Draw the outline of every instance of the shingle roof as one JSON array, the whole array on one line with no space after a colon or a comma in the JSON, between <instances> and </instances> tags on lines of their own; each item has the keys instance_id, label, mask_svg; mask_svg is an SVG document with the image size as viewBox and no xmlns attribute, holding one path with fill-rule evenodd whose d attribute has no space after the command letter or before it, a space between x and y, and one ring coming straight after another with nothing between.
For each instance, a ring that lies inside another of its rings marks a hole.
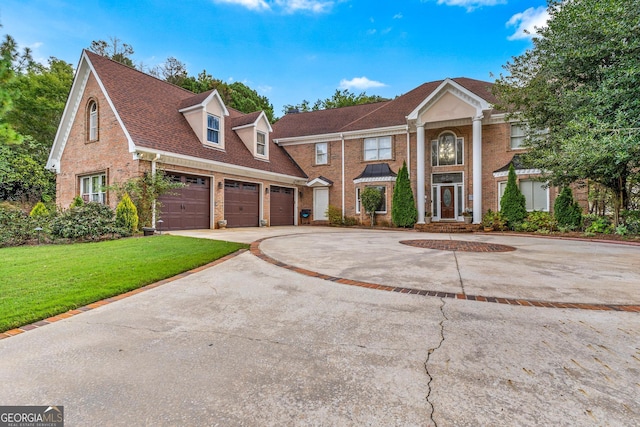
<instances>
[{"instance_id":1,"label":"shingle roof","mask_svg":"<svg viewBox=\"0 0 640 427\"><path fill-rule=\"evenodd\" d=\"M376 178L391 177L395 177L398 175L392 171L388 163L382 163L378 164L370 164L366 165L362 173L353 180L364 178Z\"/></svg>"},{"instance_id":2,"label":"shingle roof","mask_svg":"<svg viewBox=\"0 0 640 427\"><path fill-rule=\"evenodd\" d=\"M84 51L97 74L122 121L136 146L241 166L264 171L304 178L307 176L284 150L271 140L269 150L270 162L257 160L231 128L239 123L247 124L256 119L261 112L246 115L229 107L229 122L225 128L225 150L210 149L203 146L183 115L177 110L201 103L211 92L196 94L91 52Z\"/></svg>"},{"instance_id":3,"label":"shingle roof","mask_svg":"<svg viewBox=\"0 0 640 427\"><path fill-rule=\"evenodd\" d=\"M407 123L406 117L442 84L444 80L439 80L425 83L410 91L390 101L303 113L288 114L281 118L274 126L273 138L283 138L338 133L403 125ZM468 78L461 77L451 79L461 86L492 104L497 101L491 92L492 83Z\"/></svg>"}]
</instances>

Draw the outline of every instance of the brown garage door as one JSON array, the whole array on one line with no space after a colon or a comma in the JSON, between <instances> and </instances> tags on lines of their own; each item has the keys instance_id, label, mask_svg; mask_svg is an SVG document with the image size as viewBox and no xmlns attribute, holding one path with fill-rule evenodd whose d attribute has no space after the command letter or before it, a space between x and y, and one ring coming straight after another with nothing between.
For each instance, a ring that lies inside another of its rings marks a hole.
<instances>
[{"instance_id":1,"label":"brown garage door","mask_svg":"<svg viewBox=\"0 0 640 427\"><path fill-rule=\"evenodd\" d=\"M294 225L294 189L285 187L271 186L270 189L270 225L274 226L283 225Z\"/></svg>"},{"instance_id":2,"label":"brown garage door","mask_svg":"<svg viewBox=\"0 0 640 427\"><path fill-rule=\"evenodd\" d=\"M259 225L260 203L260 185L253 183L225 180L224 205L224 217L227 221L227 227L254 227Z\"/></svg>"},{"instance_id":3,"label":"brown garage door","mask_svg":"<svg viewBox=\"0 0 640 427\"><path fill-rule=\"evenodd\" d=\"M165 194L159 198L160 206L159 208L160 212L159 218L164 222L159 227L163 230L200 229L206 229L210 228L210 177L175 174L169 174L170 178L175 182L182 182L186 187L176 189L171 191L171 194Z\"/></svg>"}]
</instances>

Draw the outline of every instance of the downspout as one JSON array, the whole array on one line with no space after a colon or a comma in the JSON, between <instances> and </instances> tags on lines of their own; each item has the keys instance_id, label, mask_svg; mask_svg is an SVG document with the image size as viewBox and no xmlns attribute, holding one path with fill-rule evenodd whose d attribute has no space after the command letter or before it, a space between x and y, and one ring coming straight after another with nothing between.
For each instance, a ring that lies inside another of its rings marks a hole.
<instances>
[{"instance_id":1,"label":"downspout","mask_svg":"<svg viewBox=\"0 0 640 427\"><path fill-rule=\"evenodd\" d=\"M341 140L341 151L342 149L341 157L341 171L342 177L341 181L342 211L342 217L344 218L346 213L345 200L345 142L343 134L340 134Z\"/></svg>"},{"instance_id":2,"label":"downspout","mask_svg":"<svg viewBox=\"0 0 640 427\"><path fill-rule=\"evenodd\" d=\"M407 153L407 165L408 171L409 181L411 181L411 161L410 138L409 127L407 124L406 129L406 133Z\"/></svg>"},{"instance_id":3,"label":"downspout","mask_svg":"<svg viewBox=\"0 0 640 427\"><path fill-rule=\"evenodd\" d=\"M160 154L156 154L155 158L152 160L151 165L151 171L152 177L155 181L156 171L156 163L160 158ZM154 199L152 203L152 222L151 226L155 228L156 224L156 200Z\"/></svg>"}]
</instances>

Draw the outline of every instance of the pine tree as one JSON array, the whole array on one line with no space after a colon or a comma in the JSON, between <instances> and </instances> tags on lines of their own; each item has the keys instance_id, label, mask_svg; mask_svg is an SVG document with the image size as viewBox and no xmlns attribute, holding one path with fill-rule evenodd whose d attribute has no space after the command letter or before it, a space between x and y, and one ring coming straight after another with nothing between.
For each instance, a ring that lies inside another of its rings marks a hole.
<instances>
[{"instance_id":1,"label":"pine tree","mask_svg":"<svg viewBox=\"0 0 640 427\"><path fill-rule=\"evenodd\" d=\"M513 164L511 164L509 170L508 181L503 195L500 201L500 211L506 218L508 227L514 229L516 225L524 221L527 216L526 205L526 199L519 189L516 180L516 173Z\"/></svg>"},{"instance_id":2,"label":"pine tree","mask_svg":"<svg viewBox=\"0 0 640 427\"><path fill-rule=\"evenodd\" d=\"M564 187L559 195L556 199L554 205L554 216L560 226L567 227L571 229L575 229L580 228L582 221L582 210L578 203L574 200L571 188L569 187Z\"/></svg>"},{"instance_id":3,"label":"pine tree","mask_svg":"<svg viewBox=\"0 0 640 427\"><path fill-rule=\"evenodd\" d=\"M407 169L406 162L403 162L403 165L399 171L396 179L396 183L393 194L392 205L392 220L395 225L399 227L413 227L417 220L417 210L413 193L412 191Z\"/></svg>"},{"instance_id":4,"label":"pine tree","mask_svg":"<svg viewBox=\"0 0 640 427\"><path fill-rule=\"evenodd\" d=\"M137 229L138 223L138 216L136 207L127 193L125 193L121 200L118 204L116 210L116 226L122 228L126 230L130 233L132 233Z\"/></svg>"}]
</instances>

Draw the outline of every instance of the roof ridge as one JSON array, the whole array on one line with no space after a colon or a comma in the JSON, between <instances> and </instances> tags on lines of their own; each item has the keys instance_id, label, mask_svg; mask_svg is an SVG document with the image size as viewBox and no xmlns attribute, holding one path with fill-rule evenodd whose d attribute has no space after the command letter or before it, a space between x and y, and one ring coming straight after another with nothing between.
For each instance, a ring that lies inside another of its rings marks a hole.
<instances>
[{"instance_id":1,"label":"roof ridge","mask_svg":"<svg viewBox=\"0 0 640 427\"><path fill-rule=\"evenodd\" d=\"M348 123L341 127L340 130L346 128L351 125L360 121L383 108L395 100L389 100L387 101L381 101L378 103L383 104L367 113ZM365 105L367 104L363 104L361 105Z\"/></svg>"},{"instance_id":2,"label":"roof ridge","mask_svg":"<svg viewBox=\"0 0 640 427\"><path fill-rule=\"evenodd\" d=\"M83 54L87 53L96 57L104 59L113 63L119 66L124 67L129 70L134 71L145 76L156 80L159 82L172 86L181 90L188 94L193 96L198 94L175 84L159 78L159 77L153 75L138 69L139 68L132 67L114 60L110 58L91 51L87 48L83 49Z\"/></svg>"}]
</instances>

